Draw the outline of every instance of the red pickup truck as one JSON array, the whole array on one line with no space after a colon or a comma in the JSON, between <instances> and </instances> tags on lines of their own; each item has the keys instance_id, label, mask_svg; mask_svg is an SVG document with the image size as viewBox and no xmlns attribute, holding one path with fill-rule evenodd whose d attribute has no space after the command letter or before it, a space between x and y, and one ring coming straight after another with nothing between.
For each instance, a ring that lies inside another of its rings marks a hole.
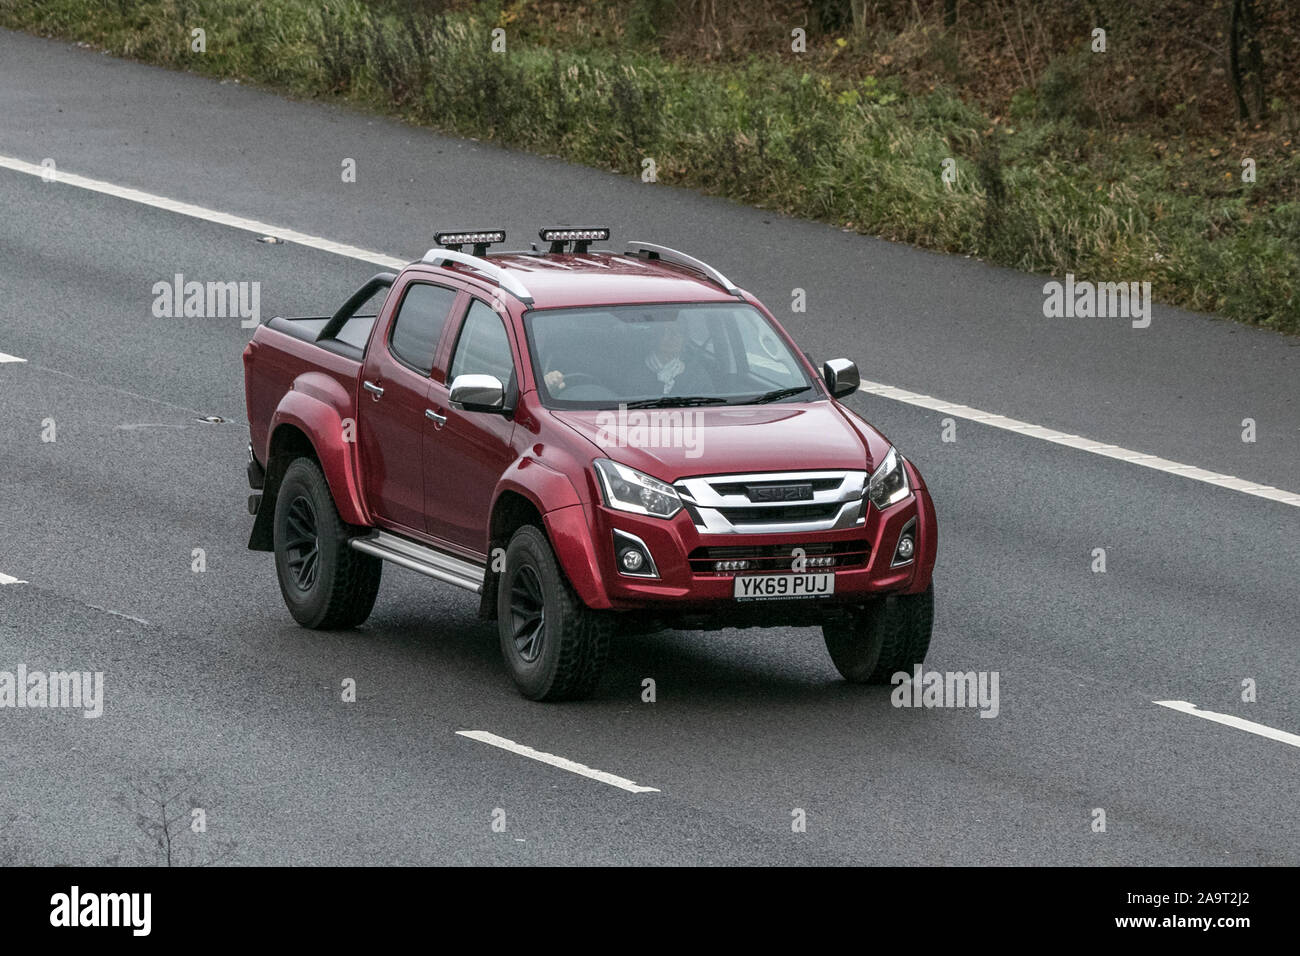
<instances>
[{"instance_id":1,"label":"red pickup truck","mask_svg":"<svg viewBox=\"0 0 1300 956\"><path fill-rule=\"evenodd\" d=\"M930 641L937 534L934 508L920 473L879 432L838 401L860 385L853 362L832 359L819 371L762 304L707 264L663 246L633 241L623 253L591 250L608 229L541 229L546 249L488 254L503 231L442 233L423 259L369 280L331 316L269 319L257 328L243 355L250 431L251 549L274 552L280 589L291 615L306 628L356 627L370 615L385 560L481 595L480 616L497 622L503 656L522 694L537 700L577 699L594 691L612 637L659 630L768 626L820 626L832 660L846 680L881 683L923 661Z\"/></svg>"}]
</instances>

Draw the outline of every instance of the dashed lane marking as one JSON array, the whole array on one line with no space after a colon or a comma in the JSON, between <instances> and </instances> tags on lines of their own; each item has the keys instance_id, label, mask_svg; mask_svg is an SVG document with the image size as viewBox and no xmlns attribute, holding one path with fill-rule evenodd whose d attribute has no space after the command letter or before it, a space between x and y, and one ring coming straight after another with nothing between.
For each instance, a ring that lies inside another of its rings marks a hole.
<instances>
[{"instance_id":1,"label":"dashed lane marking","mask_svg":"<svg viewBox=\"0 0 1300 956\"><path fill-rule=\"evenodd\" d=\"M1194 704L1185 701L1167 700L1152 702L1160 706L1228 726L1300 748L1300 735L1276 729L1263 724L1230 715L1200 709Z\"/></svg>"},{"instance_id":2,"label":"dashed lane marking","mask_svg":"<svg viewBox=\"0 0 1300 956\"><path fill-rule=\"evenodd\" d=\"M641 786L625 778L589 767L562 757L536 750L527 746L485 731L456 731L457 734L549 765L635 793L660 792L657 788Z\"/></svg>"}]
</instances>

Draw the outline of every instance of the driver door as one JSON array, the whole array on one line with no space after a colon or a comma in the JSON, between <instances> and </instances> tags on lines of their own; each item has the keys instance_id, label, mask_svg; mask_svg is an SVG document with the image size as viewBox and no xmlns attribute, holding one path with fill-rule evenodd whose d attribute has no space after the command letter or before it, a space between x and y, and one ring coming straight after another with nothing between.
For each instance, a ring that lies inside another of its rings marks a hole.
<instances>
[{"instance_id":1,"label":"driver door","mask_svg":"<svg viewBox=\"0 0 1300 956\"><path fill-rule=\"evenodd\" d=\"M428 533L475 555L486 556L490 510L496 486L515 455L512 445L514 417L488 412L471 412L451 406L449 399L450 384L461 374L485 374L497 377L506 387L508 406L518 393L518 366L510 331L500 315L486 302L473 297L456 333L445 383L434 382L430 391L430 408L445 421L435 421L425 435L424 454L425 509Z\"/></svg>"}]
</instances>

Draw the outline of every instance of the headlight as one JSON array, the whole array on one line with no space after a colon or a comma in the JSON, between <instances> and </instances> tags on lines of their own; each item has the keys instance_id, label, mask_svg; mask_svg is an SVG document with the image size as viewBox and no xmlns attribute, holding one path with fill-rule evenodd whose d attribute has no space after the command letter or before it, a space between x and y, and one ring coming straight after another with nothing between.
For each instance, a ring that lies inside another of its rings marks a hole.
<instances>
[{"instance_id":1,"label":"headlight","mask_svg":"<svg viewBox=\"0 0 1300 956\"><path fill-rule=\"evenodd\" d=\"M902 456L898 454L895 448L891 447L883 462L870 477L867 489L867 496L878 510L882 510L906 498L910 493L910 488L903 462Z\"/></svg>"},{"instance_id":2,"label":"headlight","mask_svg":"<svg viewBox=\"0 0 1300 956\"><path fill-rule=\"evenodd\" d=\"M608 459L598 459L593 462L602 486L607 506L615 509L650 516L669 518L683 508L680 499L672 486L626 466Z\"/></svg>"}]
</instances>

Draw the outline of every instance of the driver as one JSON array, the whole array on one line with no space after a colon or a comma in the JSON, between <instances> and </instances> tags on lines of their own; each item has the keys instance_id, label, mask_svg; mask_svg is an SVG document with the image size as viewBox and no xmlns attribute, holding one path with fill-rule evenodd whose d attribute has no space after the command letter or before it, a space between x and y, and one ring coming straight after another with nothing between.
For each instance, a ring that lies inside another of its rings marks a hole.
<instances>
[{"instance_id":1,"label":"driver","mask_svg":"<svg viewBox=\"0 0 1300 956\"><path fill-rule=\"evenodd\" d=\"M685 337L678 321L675 319L664 323L660 330L656 346L645 359L646 366L655 377L657 383L662 386L662 394L667 395L673 391L673 387L686 370L686 365L682 356Z\"/></svg>"}]
</instances>

